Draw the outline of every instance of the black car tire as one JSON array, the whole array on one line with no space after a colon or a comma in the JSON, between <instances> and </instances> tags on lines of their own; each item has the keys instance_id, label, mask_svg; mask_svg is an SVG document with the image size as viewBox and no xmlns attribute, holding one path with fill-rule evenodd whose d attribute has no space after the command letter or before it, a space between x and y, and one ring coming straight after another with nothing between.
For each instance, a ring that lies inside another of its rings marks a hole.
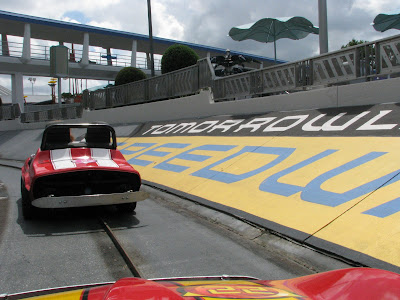
<instances>
[{"instance_id":1,"label":"black car tire","mask_svg":"<svg viewBox=\"0 0 400 300\"><path fill-rule=\"evenodd\" d=\"M137 202L132 202L134 203L130 203L118 204L117 207L118 211L122 213L132 213L134 212L136 208Z\"/></svg>"},{"instance_id":2,"label":"black car tire","mask_svg":"<svg viewBox=\"0 0 400 300\"><path fill-rule=\"evenodd\" d=\"M22 210L22 214L24 219L28 220L32 219L36 216L37 212L38 209L32 205L28 190L25 187L25 185L23 180L21 177L21 194Z\"/></svg>"}]
</instances>

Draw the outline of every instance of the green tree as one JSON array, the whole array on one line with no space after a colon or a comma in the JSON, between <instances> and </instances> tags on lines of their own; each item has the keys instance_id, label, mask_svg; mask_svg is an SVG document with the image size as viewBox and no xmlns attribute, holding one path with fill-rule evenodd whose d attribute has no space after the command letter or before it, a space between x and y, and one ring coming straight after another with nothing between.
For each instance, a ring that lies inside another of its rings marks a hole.
<instances>
[{"instance_id":1,"label":"green tree","mask_svg":"<svg viewBox=\"0 0 400 300\"><path fill-rule=\"evenodd\" d=\"M370 59L372 60L374 57L375 53L375 49L373 44L371 44L367 46L360 49L360 54L362 58L365 58L366 54L366 49L364 48L368 47ZM368 43L368 41L362 40L357 40L353 38L353 39L346 44L341 46L341 49L366 43Z\"/></svg>"},{"instance_id":2,"label":"green tree","mask_svg":"<svg viewBox=\"0 0 400 300\"><path fill-rule=\"evenodd\" d=\"M346 45L342 45L341 48L341 49L357 45L369 42L367 41L361 40L357 40L353 38L351 41L349 41Z\"/></svg>"},{"instance_id":3,"label":"green tree","mask_svg":"<svg viewBox=\"0 0 400 300\"><path fill-rule=\"evenodd\" d=\"M73 95L69 92L65 92L61 94L61 97L64 99L68 99L73 98Z\"/></svg>"},{"instance_id":4,"label":"green tree","mask_svg":"<svg viewBox=\"0 0 400 300\"><path fill-rule=\"evenodd\" d=\"M132 67L125 67L118 72L115 79L115 86L116 86L136 81L144 79L147 77L145 73L139 69Z\"/></svg>"},{"instance_id":5,"label":"green tree","mask_svg":"<svg viewBox=\"0 0 400 300\"><path fill-rule=\"evenodd\" d=\"M196 64L199 57L196 52L189 47L188 46L175 44L169 47L165 52L162 58L161 63L161 70L162 74L163 74L177 70Z\"/></svg>"}]
</instances>

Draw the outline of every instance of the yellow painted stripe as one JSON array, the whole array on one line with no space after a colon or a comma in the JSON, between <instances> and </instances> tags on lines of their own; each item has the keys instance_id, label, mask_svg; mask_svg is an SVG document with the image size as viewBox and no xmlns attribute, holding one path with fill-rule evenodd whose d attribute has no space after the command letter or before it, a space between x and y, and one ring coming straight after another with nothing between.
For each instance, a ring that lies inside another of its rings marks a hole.
<instances>
[{"instance_id":1,"label":"yellow painted stripe","mask_svg":"<svg viewBox=\"0 0 400 300\"><path fill-rule=\"evenodd\" d=\"M80 290L76 290L72 291L58 293L47 295L40 296L28 298L25 299L36 300L60 300L60 299L65 300L79 300L83 291L81 288Z\"/></svg>"},{"instance_id":2,"label":"yellow painted stripe","mask_svg":"<svg viewBox=\"0 0 400 300\"><path fill-rule=\"evenodd\" d=\"M124 144L119 147L128 161L141 173L143 179L166 186L225 205L303 232L366 254L400 267L400 256L396 251L400 245L400 214L395 206L400 188L399 176L395 176L400 171L400 139L395 137L198 137L139 137L123 139ZM232 182L223 182L217 178L228 175L239 180ZM381 187L379 180L384 180L395 177L388 185ZM212 150L209 145L218 146L220 151ZM272 187L278 190L271 191L271 184L275 175L276 179ZM290 187L294 187L294 193L287 194ZM263 169L269 162L272 167ZM203 150L191 150L202 146ZM137 165L138 160L145 165Z\"/></svg>"},{"instance_id":3,"label":"yellow painted stripe","mask_svg":"<svg viewBox=\"0 0 400 300\"><path fill-rule=\"evenodd\" d=\"M221 280L217 280L191 281L190 280L180 281L179 280L175 282L177 283L181 286L196 286L215 285L219 285L221 284ZM257 286L261 285L259 283L245 280L224 280L222 285L252 285Z\"/></svg>"}]
</instances>

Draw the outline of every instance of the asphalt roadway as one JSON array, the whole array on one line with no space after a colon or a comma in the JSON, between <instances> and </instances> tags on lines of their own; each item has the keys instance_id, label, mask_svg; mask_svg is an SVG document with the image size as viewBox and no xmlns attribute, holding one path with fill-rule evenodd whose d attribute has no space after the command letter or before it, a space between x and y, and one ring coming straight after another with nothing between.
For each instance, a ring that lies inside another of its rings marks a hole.
<instances>
[{"instance_id":1,"label":"asphalt roadway","mask_svg":"<svg viewBox=\"0 0 400 300\"><path fill-rule=\"evenodd\" d=\"M1 187L0 202L0 293L11 293L59 286L112 281L122 277L132 276L128 269L99 223L97 218L100 214L116 233L118 238L128 251L136 266L145 278L153 278L181 276L218 275L224 274L253 276L264 279L276 279L291 278L328 270L349 267L349 265L268 233L233 218L151 188L143 187L151 193L151 198L139 203L136 212L132 215L120 215L112 208L66 210L37 220L25 221L21 214L20 185L20 170L2 165L0 169L0 179L5 184ZM0 163L13 164L8 161L0 161Z\"/></svg>"}]
</instances>

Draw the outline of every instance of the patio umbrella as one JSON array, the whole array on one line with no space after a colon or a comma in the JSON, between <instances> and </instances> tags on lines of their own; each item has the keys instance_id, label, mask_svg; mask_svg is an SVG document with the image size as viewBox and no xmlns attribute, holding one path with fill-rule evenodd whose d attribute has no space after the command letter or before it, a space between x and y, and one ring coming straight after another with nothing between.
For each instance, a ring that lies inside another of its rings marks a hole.
<instances>
[{"instance_id":1,"label":"patio umbrella","mask_svg":"<svg viewBox=\"0 0 400 300\"><path fill-rule=\"evenodd\" d=\"M400 30L400 11L393 11L395 12L378 14L375 18L372 24L375 30L378 31L383 32L390 29L396 29Z\"/></svg>"},{"instance_id":2,"label":"patio umbrella","mask_svg":"<svg viewBox=\"0 0 400 300\"><path fill-rule=\"evenodd\" d=\"M303 17L295 17L277 18L263 18L256 22L231 28L229 32L229 36L236 41L242 41L247 39L251 39L265 43L274 42L274 47L275 63L276 61L276 41L282 38L287 38L297 40L304 38L310 33L319 34L319 28L315 26L307 19Z\"/></svg>"}]
</instances>

